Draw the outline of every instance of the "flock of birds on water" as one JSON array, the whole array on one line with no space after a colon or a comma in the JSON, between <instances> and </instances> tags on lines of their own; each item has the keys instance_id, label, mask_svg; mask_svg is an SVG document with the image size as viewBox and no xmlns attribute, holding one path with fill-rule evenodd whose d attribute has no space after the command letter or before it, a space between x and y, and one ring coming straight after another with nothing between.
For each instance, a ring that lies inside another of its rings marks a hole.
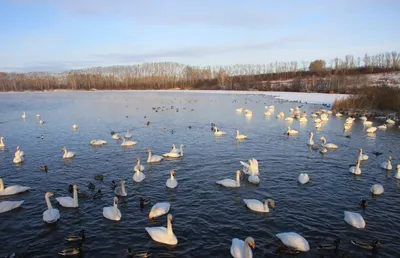
<instances>
[{"instance_id":1,"label":"flock of birds on water","mask_svg":"<svg viewBox=\"0 0 400 258\"><path fill-rule=\"evenodd\" d=\"M154 241L168 245L178 245L178 239L172 229L173 216L169 212L171 206L169 202L160 202L153 205L148 216L151 219L165 215L167 220L167 227L145 227L146 231ZM291 255L309 251L310 247L308 241L302 236L295 232L283 232L275 235L279 239L277 251ZM227 178L215 182L222 187L235 188L240 187L241 175L245 175L250 183L258 185L260 182L258 162L254 157L247 162L239 161L243 167L242 171L237 169L235 179ZM236 258L252 258L255 245L255 240L250 236L243 240L236 238L232 239L230 250L231 255ZM73 196L60 196L55 198L59 205L68 208L79 208L78 199L89 197L83 193L78 193L78 185L69 185L69 191ZM157 163L166 158L182 158L185 145L181 144L178 150L174 143L170 151L162 155L153 155L150 149L147 149L147 163ZM255 199L243 199L244 204L252 211L263 213L270 213L270 208L275 209L275 201L271 199L262 201ZM76 235L67 236L65 241L77 242L81 244L77 247L64 249L58 253L63 256L73 256L82 254L82 246L85 239L85 233L83 229ZM373 122L363 115L357 117L365 126L367 134L374 134L378 129L384 130L393 125L398 121L384 117L374 117L378 119L382 119L386 122L376 127L372 126ZM56 223L60 217L60 211L53 207L50 199L54 194L46 191L45 198L47 208L43 213L43 220L47 223ZM307 144L311 149L318 150L323 155L332 150L339 149L339 146L333 143L328 143L324 137L320 137L321 144L315 143L313 138L314 134L310 132ZM342 117L343 113L321 109L310 115L314 122L317 130L328 121L330 116ZM289 110L290 114L286 118L284 112L277 113L276 118L291 122L296 119L301 123L307 122L307 112L300 113L301 105ZM361 214L350 211L344 211L344 221L354 227L360 229L366 227L366 223ZM113 206L103 207L103 218L116 221L121 220L122 215L118 207L118 197L113 197ZM30 187L15 185L5 186L2 178L0 178L0 196L14 195L28 191ZM362 174L361 164L369 158L360 147L356 163L348 169L350 173L358 176ZM135 141L129 140L133 137L129 128L125 134L113 132L111 138L115 140L122 140L121 146L124 147L137 145ZM147 177L143 172L145 168L141 163L141 159L137 157L137 163L134 167L133 181L139 183ZM0 201L0 214L19 208L25 201ZM352 244L365 249L369 249L375 252L382 243L378 239L371 242L350 241ZM128 195L125 188L126 180L122 178L119 186L113 180L111 186L116 196L124 197ZM169 189L177 188L178 182L173 169L165 184ZM332 242L319 244L317 249L339 249L340 238ZM19 164L23 162L25 154L18 145L12 162ZM375 184L369 189L374 196L384 193L384 187L380 184ZM357 118L350 116L344 121L344 130L349 131ZM228 134L220 129L212 122L211 129L214 135L220 137ZM389 171L393 169L392 159L389 155L386 162L381 163L381 168ZM307 184L310 180L308 173L301 173L298 177L299 184ZM62 147L62 159L72 159L76 154ZM90 145L96 146L107 145L107 140L95 139L90 141ZM245 113L245 117L251 117L254 113L249 109L237 108L235 113ZM139 254L132 247L125 251L132 257L136 255L147 258L147 253ZM289 136L298 134L298 131L288 126L284 133ZM266 106L265 116L270 117L274 112L274 106ZM244 140L248 137L236 130L236 140ZM141 198L139 204L141 209L152 201ZM4 141L5 137L0 136L0 148L5 149ZM400 180L400 163L395 174L396 179ZM101 197L102 192L98 190L93 196L94 199ZM363 208L367 207L368 203L364 198L360 204ZM103 175L99 174L94 176L96 180L103 180ZM42 171L47 172L48 166L39 166ZM38 113L39 125L45 123ZM92 190L96 187L91 182L87 187ZM71 128L78 130L78 125L74 124ZM24 111L22 118L26 119L27 115ZM14 253L5 257L16 257ZM348 257L345 252L342 257ZM376 156L383 153L375 153ZM152 108L156 110L161 108Z\"/></svg>"}]
</instances>

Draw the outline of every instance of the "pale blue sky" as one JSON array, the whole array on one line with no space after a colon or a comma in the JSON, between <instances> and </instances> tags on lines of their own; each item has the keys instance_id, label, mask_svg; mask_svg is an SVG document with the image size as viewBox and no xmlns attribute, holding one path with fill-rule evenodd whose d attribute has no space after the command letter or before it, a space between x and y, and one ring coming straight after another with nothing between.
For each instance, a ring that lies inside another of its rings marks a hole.
<instances>
[{"instance_id":1,"label":"pale blue sky","mask_svg":"<svg viewBox=\"0 0 400 258\"><path fill-rule=\"evenodd\" d=\"M258 0L88 0L2 0L0 10L0 71L59 71L96 66L121 65L154 62L170 61L194 65L227 65L240 63L263 64L278 61L308 61L321 58L329 61L335 57L343 58L347 54L362 56L367 52L372 54L394 50L400 52L400 36L398 27L400 23L400 0L284 0L280 1Z\"/></svg>"}]
</instances>

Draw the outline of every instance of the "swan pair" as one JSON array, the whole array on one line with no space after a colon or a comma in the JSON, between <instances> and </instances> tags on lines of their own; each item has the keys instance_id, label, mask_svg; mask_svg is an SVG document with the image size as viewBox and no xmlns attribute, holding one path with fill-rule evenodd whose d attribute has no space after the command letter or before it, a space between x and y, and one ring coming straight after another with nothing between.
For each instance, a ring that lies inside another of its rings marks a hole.
<instances>
[{"instance_id":1,"label":"swan pair","mask_svg":"<svg viewBox=\"0 0 400 258\"><path fill-rule=\"evenodd\" d=\"M164 157L156 155L153 155L153 157L150 149L147 150L148 156L147 162L150 163L160 162Z\"/></svg>"},{"instance_id":2,"label":"swan pair","mask_svg":"<svg viewBox=\"0 0 400 258\"><path fill-rule=\"evenodd\" d=\"M239 170L237 170L236 175L236 180L230 179L225 179L217 181L216 183L223 186L228 187L237 188L235 187L240 187L240 179L241 171Z\"/></svg>"},{"instance_id":3,"label":"swan pair","mask_svg":"<svg viewBox=\"0 0 400 258\"><path fill-rule=\"evenodd\" d=\"M24 158L23 159L24 154L25 153L21 151L19 146L16 147L17 151L15 153L13 161L13 163L18 164L23 162Z\"/></svg>"},{"instance_id":4,"label":"swan pair","mask_svg":"<svg viewBox=\"0 0 400 258\"><path fill-rule=\"evenodd\" d=\"M177 187L178 185L178 183L176 179L174 178L175 172L173 169L170 173L170 178L166 181L166 185L167 187L172 189Z\"/></svg>"},{"instance_id":5,"label":"swan pair","mask_svg":"<svg viewBox=\"0 0 400 258\"><path fill-rule=\"evenodd\" d=\"M133 146L137 144L137 142L128 140L128 141L124 138L126 137L122 137L123 142L121 144L122 148L123 147Z\"/></svg>"},{"instance_id":6,"label":"swan pair","mask_svg":"<svg viewBox=\"0 0 400 258\"><path fill-rule=\"evenodd\" d=\"M322 142L322 146L328 149L336 149L340 148L335 144L331 143L326 143L326 139L325 137L321 137L320 139Z\"/></svg>"},{"instance_id":7,"label":"swan pair","mask_svg":"<svg viewBox=\"0 0 400 258\"><path fill-rule=\"evenodd\" d=\"M214 134L215 136L219 136L226 135L226 132L220 131L219 130L215 125L213 128Z\"/></svg>"},{"instance_id":8,"label":"swan pair","mask_svg":"<svg viewBox=\"0 0 400 258\"><path fill-rule=\"evenodd\" d=\"M163 154L163 157L174 158L184 157L183 156L183 147L186 145L182 144L180 146L180 150L176 149L175 144L173 144L172 147L171 151L168 153Z\"/></svg>"},{"instance_id":9,"label":"swan pair","mask_svg":"<svg viewBox=\"0 0 400 258\"><path fill-rule=\"evenodd\" d=\"M5 188L4 185L4 183L1 177L0 180L0 196L13 195L24 192L30 189L30 187L21 186L19 185L15 185L9 186Z\"/></svg>"},{"instance_id":10,"label":"swan pair","mask_svg":"<svg viewBox=\"0 0 400 258\"><path fill-rule=\"evenodd\" d=\"M76 155L75 154L74 152L68 152L66 148L64 146L62 149L63 153L64 151L63 158L65 159L72 158Z\"/></svg>"}]
</instances>

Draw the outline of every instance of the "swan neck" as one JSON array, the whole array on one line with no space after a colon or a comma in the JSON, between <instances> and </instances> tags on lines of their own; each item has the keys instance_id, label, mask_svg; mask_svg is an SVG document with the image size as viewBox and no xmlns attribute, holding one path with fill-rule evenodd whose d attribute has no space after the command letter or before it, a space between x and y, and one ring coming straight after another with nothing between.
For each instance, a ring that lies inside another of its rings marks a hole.
<instances>
[{"instance_id":1,"label":"swan neck","mask_svg":"<svg viewBox=\"0 0 400 258\"><path fill-rule=\"evenodd\" d=\"M73 196L74 204L77 205L78 205L78 193L77 189L74 189L73 192Z\"/></svg>"},{"instance_id":2,"label":"swan neck","mask_svg":"<svg viewBox=\"0 0 400 258\"><path fill-rule=\"evenodd\" d=\"M152 160L151 159L151 151L149 151L148 154L148 161Z\"/></svg>"},{"instance_id":3,"label":"swan neck","mask_svg":"<svg viewBox=\"0 0 400 258\"><path fill-rule=\"evenodd\" d=\"M174 181L174 175L172 173L170 176L170 180L173 181Z\"/></svg>"},{"instance_id":4,"label":"swan neck","mask_svg":"<svg viewBox=\"0 0 400 258\"><path fill-rule=\"evenodd\" d=\"M245 240L244 245L244 258L249 258L249 242L248 244L247 240Z\"/></svg>"},{"instance_id":5,"label":"swan neck","mask_svg":"<svg viewBox=\"0 0 400 258\"><path fill-rule=\"evenodd\" d=\"M52 209L52 206L49 198L46 194L45 198L48 209Z\"/></svg>"},{"instance_id":6,"label":"swan neck","mask_svg":"<svg viewBox=\"0 0 400 258\"><path fill-rule=\"evenodd\" d=\"M4 145L3 140L3 138L0 138L0 145L3 146Z\"/></svg>"},{"instance_id":7,"label":"swan neck","mask_svg":"<svg viewBox=\"0 0 400 258\"><path fill-rule=\"evenodd\" d=\"M237 173L236 178L236 182L239 187L240 185L240 173Z\"/></svg>"},{"instance_id":8,"label":"swan neck","mask_svg":"<svg viewBox=\"0 0 400 258\"><path fill-rule=\"evenodd\" d=\"M121 190L124 195L126 195L125 186L125 184L123 183L121 183Z\"/></svg>"},{"instance_id":9,"label":"swan neck","mask_svg":"<svg viewBox=\"0 0 400 258\"><path fill-rule=\"evenodd\" d=\"M118 212L117 213L118 209L118 204L114 202L114 206L113 204L114 208L113 211L115 216L117 216Z\"/></svg>"},{"instance_id":10,"label":"swan neck","mask_svg":"<svg viewBox=\"0 0 400 258\"><path fill-rule=\"evenodd\" d=\"M183 146L181 146L180 151L180 155L183 156Z\"/></svg>"},{"instance_id":11,"label":"swan neck","mask_svg":"<svg viewBox=\"0 0 400 258\"><path fill-rule=\"evenodd\" d=\"M4 185L2 179L0 179L0 192L3 192L4 190Z\"/></svg>"},{"instance_id":12,"label":"swan neck","mask_svg":"<svg viewBox=\"0 0 400 258\"><path fill-rule=\"evenodd\" d=\"M168 218L167 221L168 219L167 225L167 229L168 235L173 235L172 224L170 220Z\"/></svg>"}]
</instances>

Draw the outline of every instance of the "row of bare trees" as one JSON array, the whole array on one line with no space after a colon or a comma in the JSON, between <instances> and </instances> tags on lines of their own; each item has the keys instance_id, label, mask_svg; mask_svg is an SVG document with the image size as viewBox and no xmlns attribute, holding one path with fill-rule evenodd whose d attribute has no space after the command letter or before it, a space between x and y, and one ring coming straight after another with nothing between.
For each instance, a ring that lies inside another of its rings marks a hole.
<instances>
[{"instance_id":1,"label":"row of bare trees","mask_svg":"<svg viewBox=\"0 0 400 258\"><path fill-rule=\"evenodd\" d=\"M77 70L61 73L10 73L0 72L0 91L19 91L34 90L38 91L58 89L87 90L96 89L100 90L111 89L169 89L173 88L208 89L245 90L251 88L263 90L333 91L346 92L348 87L364 82L350 77L371 73L386 73L400 70L400 54L394 51L371 56L366 54L361 62L361 57L355 58L349 54L342 59L336 58L327 62L323 60L316 60L312 62L277 62L260 65L251 65L209 66L204 67L192 66L169 62L157 63L147 63L138 65L98 67Z\"/></svg>"}]
</instances>

